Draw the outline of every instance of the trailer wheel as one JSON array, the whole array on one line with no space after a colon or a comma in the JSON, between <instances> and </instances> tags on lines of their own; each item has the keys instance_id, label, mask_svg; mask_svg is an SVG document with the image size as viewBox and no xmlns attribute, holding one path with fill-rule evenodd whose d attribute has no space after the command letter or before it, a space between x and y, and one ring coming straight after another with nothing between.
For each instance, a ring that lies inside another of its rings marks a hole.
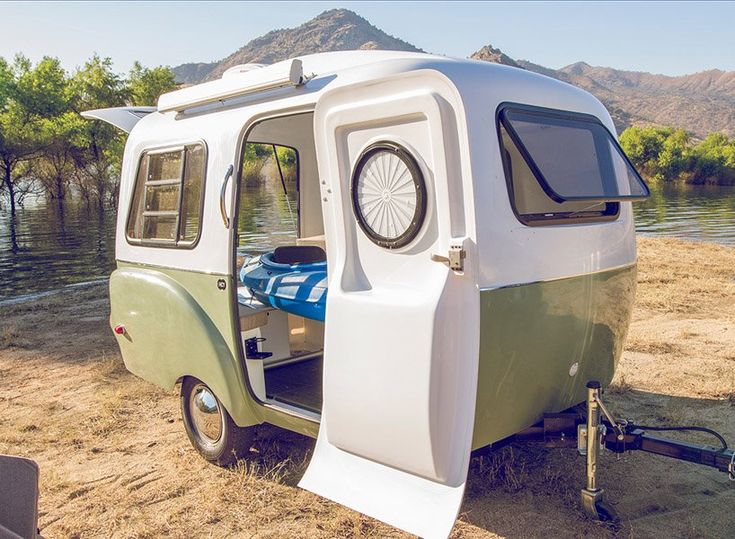
<instances>
[{"instance_id":1,"label":"trailer wheel","mask_svg":"<svg viewBox=\"0 0 735 539\"><path fill-rule=\"evenodd\" d=\"M221 466L230 466L235 464L237 460L247 457L254 435L254 427L245 428L237 426L212 390L204 383L194 377L186 377L182 383L180 401L183 422L190 441L203 458L209 462Z\"/></svg>"}]
</instances>

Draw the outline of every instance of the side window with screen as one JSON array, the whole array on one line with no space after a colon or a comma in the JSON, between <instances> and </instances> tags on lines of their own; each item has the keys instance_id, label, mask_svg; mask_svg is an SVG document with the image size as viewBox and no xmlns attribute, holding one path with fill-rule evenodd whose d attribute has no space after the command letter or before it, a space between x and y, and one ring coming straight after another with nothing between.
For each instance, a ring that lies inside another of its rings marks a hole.
<instances>
[{"instance_id":1,"label":"side window with screen","mask_svg":"<svg viewBox=\"0 0 735 539\"><path fill-rule=\"evenodd\" d=\"M144 152L140 160L133 198L127 225L127 237L129 242L138 244L190 247L197 241L201 227L201 219L206 167L206 150L203 144L197 143L178 147Z\"/></svg>"},{"instance_id":2,"label":"side window with screen","mask_svg":"<svg viewBox=\"0 0 735 539\"><path fill-rule=\"evenodd\" d=\"M515 213L522 222L530 225L553 224L573 220L596 221L613 219L618 215L620 201L645 199L649 194L648 188L630 163L615 139L597 119L588 115L523 106L508 106L500 110L498 127L503 161L510 196Z\"/></svg>"}]
</instances>

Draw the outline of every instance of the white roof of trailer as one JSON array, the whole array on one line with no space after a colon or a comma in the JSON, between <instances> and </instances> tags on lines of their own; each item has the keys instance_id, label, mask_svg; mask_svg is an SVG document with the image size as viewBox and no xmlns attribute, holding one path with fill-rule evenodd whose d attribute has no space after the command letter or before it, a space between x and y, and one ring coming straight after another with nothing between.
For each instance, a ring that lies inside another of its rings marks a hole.
<instances>
[{"instance_id":1,"label":"white roof of trailer","mask_svg":"<svg viewBox=\"0 0 735 539\"><path fill-rule=\"evenodd\" d=\"M479 76L483 78L490 76L507 86L516 81L521 84L526 84L530 81L568 93L577 94L577 98L597 100L585 91L557 80L522 69L483 61L453 58L429 54L397 51L339 51L302 56L262 67L252 64L231 68L219 79L184 88L162 95L159 100L158 111L162 113L173 112L177 114L184 112L205 113L249 105L254 102L273 101L309 95L314 103L322 92L345 84L367 83L393 75L425 69L437 71L454 80Z\"/></svg>"},{"instance_id":2,"label":"white roof of trailer","mask_svg":"<svg viewBox=\"0 0 735 539\"><path fill-rule=\"evenodd\" d=\"M159 99L158 112L182 111L214 103L223 103L228 100L246 95L287 87L296 87L304 85L309 81L371 64L377 64L386 60L409 59L419 60L436 59L444 59L444 57L425 54L395 51L341 51L314 54L282 61L271 65L249 64L228 69L220 78L164 94ZM386 75L393 71L386 69Z\"/></svg>"}]
</instances>

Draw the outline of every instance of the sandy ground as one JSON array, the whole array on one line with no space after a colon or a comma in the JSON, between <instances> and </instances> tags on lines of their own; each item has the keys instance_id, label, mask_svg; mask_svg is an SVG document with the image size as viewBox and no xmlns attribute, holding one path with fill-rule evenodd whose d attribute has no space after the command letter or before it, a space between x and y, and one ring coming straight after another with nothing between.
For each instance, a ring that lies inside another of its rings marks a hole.
<instances>
[{"instance_id":1,"label":"sandy ground","mask_svg":"<svg viewBox=\"0 0 735 539\"><path fill-rule=\"evenodd\" d=\"M104 286L59 294L30 304L0 307L0 452L27 456L38 461L41 468L40 526L45 537L407 537L390 527L299 489L296 484L308 461L313 442L307 438L272 427L261 427L249 459L232 471L206 464L190 447L180 419L177 395L157 389L125 372L107 323L108 305ZM512 445L489 456L473 458L466 496L453 538L644 537L735 538L735 483L729 483L725 475L704 467L643 454L603 457L601 479L609 500L623 517L618 526L602 525L584 518L578 506L578 490L583 486L584 464L574 451ZM735 249L670 240L640 239L638 299L626 350L608 399L621 416L660 423L693 423L715 428L735 444Z\"/></svg>"}]
</instances>

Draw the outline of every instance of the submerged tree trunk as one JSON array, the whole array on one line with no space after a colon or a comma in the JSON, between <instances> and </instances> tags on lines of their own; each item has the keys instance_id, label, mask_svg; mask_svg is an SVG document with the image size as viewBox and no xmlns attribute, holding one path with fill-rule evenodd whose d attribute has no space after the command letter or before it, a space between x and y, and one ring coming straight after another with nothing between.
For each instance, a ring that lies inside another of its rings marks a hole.
<instances>
[{"instance_id":1,"label":"submerged tree trunk","mask_svg":"<svg viewBox=\"0 0 735 539\"><path fill-rule=\"evenodd\" d=\"M64 179L61 173L57 172L55 177L56 189L56 196L61 204L65 196L65 188Z\"/></svg>"},{"instance_id":2,"label":"submerged tree trunk","mask_svg":"<svg viewBox=\"0 0 735 539\"><path fill-rule=\"evenodd\" d=\"M12 178L12 166L9 161L5 160L3 164L4 168L4 173L3 180L7 189L10 202L10 206L11 220L14 221L16 213L16 197L14 185Z\"/></svg>"}]
</instances>

